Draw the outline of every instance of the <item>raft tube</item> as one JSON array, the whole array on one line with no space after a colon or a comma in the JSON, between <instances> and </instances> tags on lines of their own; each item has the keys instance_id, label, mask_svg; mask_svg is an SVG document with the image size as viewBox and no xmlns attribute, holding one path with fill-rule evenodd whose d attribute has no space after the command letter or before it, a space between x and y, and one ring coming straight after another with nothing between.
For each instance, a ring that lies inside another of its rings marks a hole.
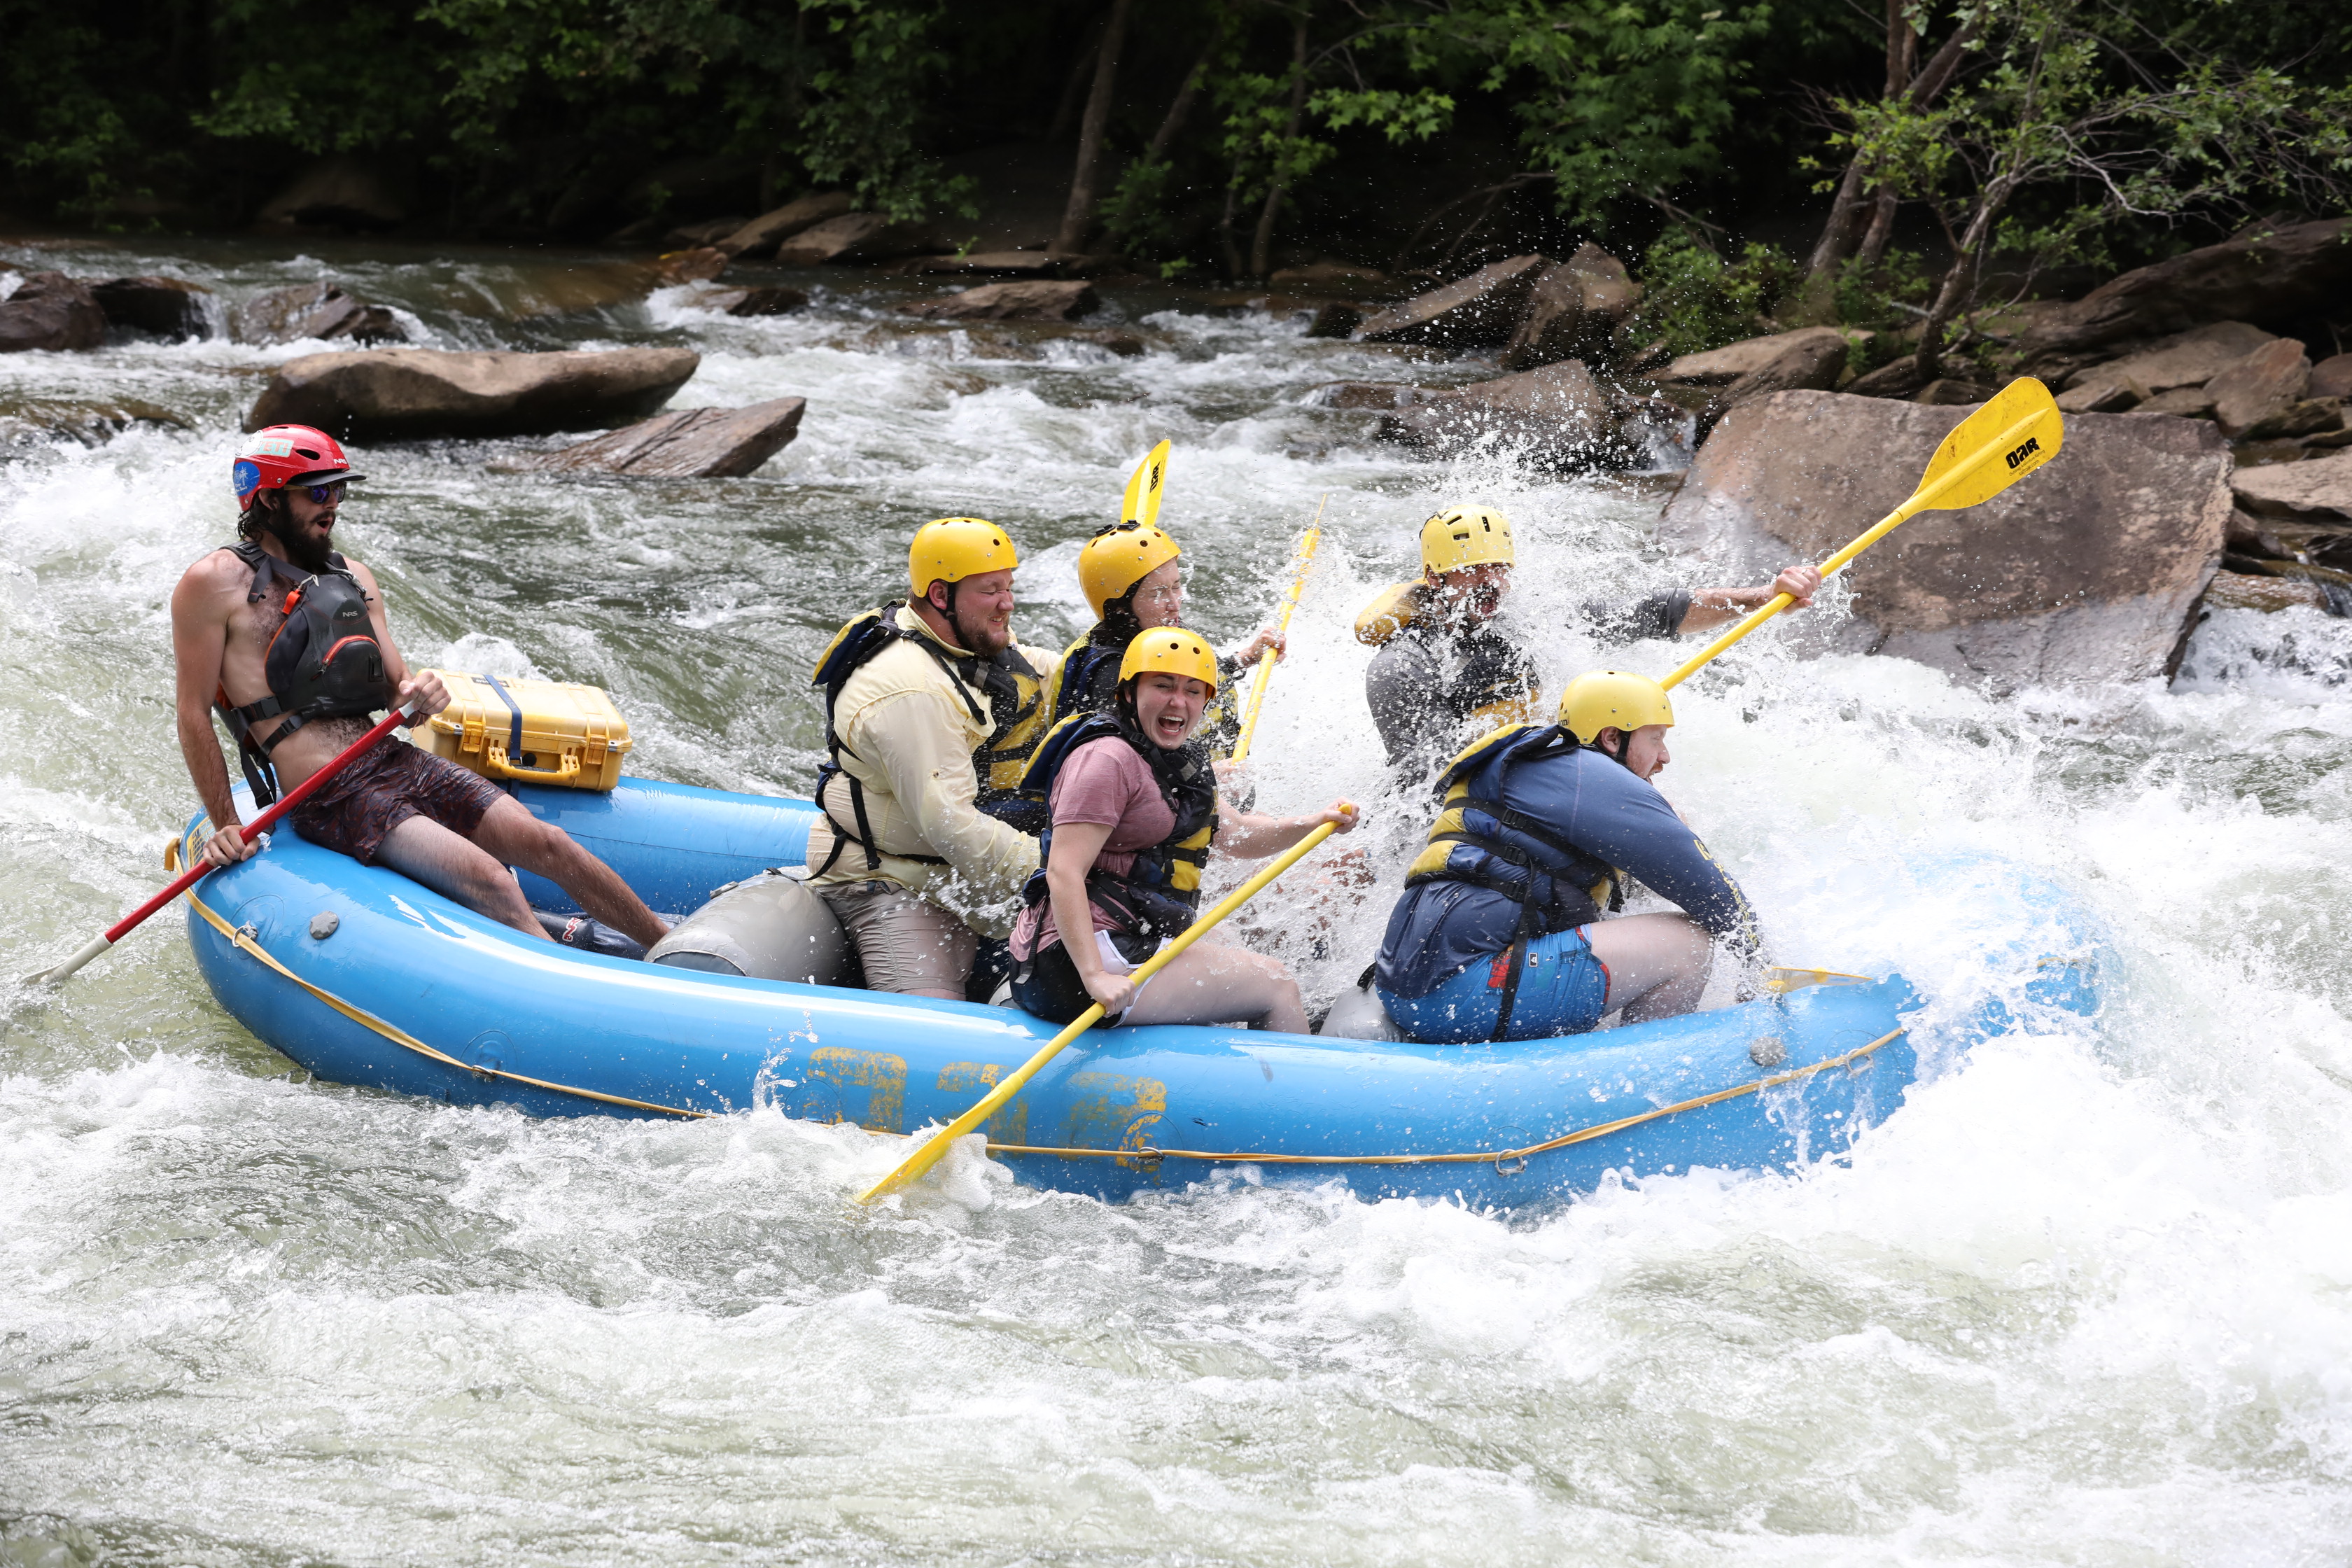
<instances>
[{"instance_id":1,"label":"raft tube","mask_svg":"<svg viewBox=\"0 0 2352 1568\"><path fill-rule=\"evenodd\" d=\"M1905 1020L1920 1004L1901 978L1832 987L1588 1035L1485 1047L1345 1040L1223 1027L1150 1026L1096 1032L1053 1061L983 1129L992 1154L1029 1184L1116 1199L1226 1175L1270 1183L1342 1183L1363 1197L1438 1197L1508 1209L1591 1190L1606 1178L1711 1168L1778 1171L1835 1154L1898 1106L1919 1065ZM770 1106L787 1115L902 1134L950 1120L1056 1031L1018 1010L664 967L529 940L386 868L365 867L285 831L260 855L205 879L188 894L190 941L214 996L255 1036L321 1079L465 1105L507 1104L534 1115L715 1116ZM604 795L520 785L517 798L605 860L658 911L688 912L724 885L804 858L811 804L627 779ZM2092 1011L2096 988L2075 958L2028 954L2021 1004ZM560 890L524 877L534 905L568 910ZM192 855L209 829L199 815L177 849Z\"/></svg>"}]
</instances>

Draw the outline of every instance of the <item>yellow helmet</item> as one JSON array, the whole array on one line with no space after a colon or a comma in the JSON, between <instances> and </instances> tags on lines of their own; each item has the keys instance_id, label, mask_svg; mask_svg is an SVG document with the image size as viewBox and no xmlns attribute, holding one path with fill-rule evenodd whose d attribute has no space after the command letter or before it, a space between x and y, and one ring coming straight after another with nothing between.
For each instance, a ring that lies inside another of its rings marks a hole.
<instances>
[{"instance_id":1,"label":"yellow helmet","mask_svg":"<svg viewBox=\"0 0 2352 1568\"><path fill-rule=\"evenodd\" d=\"M1490 563L1508 565L1516 563L1510 521L1497 510L1485 507L1454 507L1434 515L1424 523L1420 537L1423 571L1441 574L1465 567Z\"/></svg>"},{"instance_id":2,"label":"yellow helmet","mask_svg":"<svg viewBox=\"0 0 2352 1568\"><path fill-rule=\"evenodd\" d=\"M1209 686L1213 695L1219 683L1216 656L1210 645L1196 634L1180 627L1148 628L1131 640L1122 658L1118 678L1121 684L1145 672L1163 672L1197 679Z\"/></svg>"},{"instance_id":3,"label":"yellow helmet","mask_svg":"<svg viewBox=\"0 0 2352 1568\"><path fill-rule=\"evenodd\" d=\"M1126 595L1144 576L1181 553L1173 538L1157 527L1129 520L1100 529L1081 550L1077 568L1082 593L1099 619L1108 602Z\"/></svg>"},{"instance_id":4,"label":"yellow helmet","mask_svg":"<svg viewBox=\"0 0 2352 1568\"><path fill-rule=\"evenodd\" d=\"M1665 689L1649 676L1603 669L1580 675L1566 686L1559 708L1559 722L1581 743L1590 745L1603 728L1614 728L1627 733L1648 725L1672 726L1675 721Z\"/></svg>"},{"instance_id":5,"label":"yellow helmet","mask_svg":"<svg viewBox=\"0 0 2352 1568\"><path fill-rule=\"evenodd\" d=\"M1017 567L1018 563L1013 545L1007 535L993 523L977 518L961 517L930 521L917 531L909 550L909 577L911 595L918 601L927 598L929 586L937 580L953 584L970 576Z\"/></svg>"}]
</instances>

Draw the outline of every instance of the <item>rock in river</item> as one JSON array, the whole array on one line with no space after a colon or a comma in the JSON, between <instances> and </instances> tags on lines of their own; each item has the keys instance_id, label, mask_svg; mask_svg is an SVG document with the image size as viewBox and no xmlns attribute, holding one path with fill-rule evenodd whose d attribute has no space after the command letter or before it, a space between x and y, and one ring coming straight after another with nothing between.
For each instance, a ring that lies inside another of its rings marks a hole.
<instances>
[{"instance_id":1,"label":"rock in river","mask_svg":"<svg viewBox=\"0 0 2352 1568\"><path fill-rule=\"evenodd\" d=\"M2311 315L2328 316L2352 289L2352 219L2338 218L2263 229L2119 275L2074 303L2039 315L2020 340L2028 370L2056 358L2132 339L2180 331L2205 323L2229 321L2284 325Z\"/></svg>"},{"instance_id":2,"label":"rock in river","mask_svg":"<svg viewBox=\"0 0 2352 1568\"><path fill-rule=\"evenodd\" d=\"M1092 286L1083 281L1022 280L978 286L941 299L908 302L898 308L906 314L941 320L1063 321L1090 313L1100 306Z\"/></svg>"},{"instance_id":3,"label":"rock in river","mask_svg":"<svg viewBox=\"0 0 2352 1568\"><path fill-rule=\"evenodd\" d=\"M537 469L613 473L638 477L668 478L740 477L753 472L793 438L805 408L804 399L789 396L735 409L700 408L674 411L520 465Z\"/></svg>"},{"instance_id":4,"label":"rock in river","mask_svg":"<svg viewBox=\"0 0 2352 1568\"><path fill-rule=\"evenodd\" d=\"M194 283L167 276L119 277L90 285L92 293L110 323L174 339L205 338L215 331L212 291Z\"/></svg>"},{"instance_id":5,"label":"rock in river","mask_svg":"<svg viewBox=\"0 0 2352 1568\"><path fill-rule=\"evenodd\" d=\"M2258 516L2318 523L2352 524L2352 451L2291 463L2264 465L2237 469L2231 478L2240 506Z\"/></svg>"},{"instance_id":6,"label":"rock in river","mask_svg":"<svg viewBox=\"0 0 2352 1568\"><path fill-rule=\"evenodd\" d=\"M103 310L88 286L58 271L42 271L30 274L5 300L0 300L0 352L88 350L101 343L107 324Z\"/></svg>"},{"instance_id":7,"label":"rock in river","mask_svg":"<svg viewBox=\"0 0 2352 1568\"><path fill-rule=\"evenodd\" d=\"M730 258L762 258L773 255L783 242L821 223L849 214L855 205L850 195L843 191L809 194L740 226L730 233L711 242L715 247Z\"/></svg>"},{"instance_id":8,"label":"rock in river","mask_svg":"<svg viewBox=\"0 0 2352 1568\"><path fill-rule=\"evenodd\" d=\"M1409 444L1433 457L1452 457L1488 449L1534 469L1559 472L1643 466L1661 445L1674 441L1685 424L1682 411L1643 392L1595 377L1580 361L1570 361L1454 388L1381 387L1366 384L1340 384L1324 395L1326 405L1342 408L1384 408L1381 438Z\"/></svg>"},{"instance_id":9,"label":"rock in river","mask_svg":"<svg viewBox=\"0 0 2352 1568\"><path fill-rule=\"evenodd\" d=\"M2069 416L2057 458L1984 504L1963 511L1928 512L1904 524L1848 568L1856 587L1853 619L1781 633L1819 647L1901 655L1992 686L2148 679L2175 666L2195 606L2220 563L2231 509L2231 455L2208 423L2138 415ZM1797 559L1822 559L1892 510L1910 492L1938 445L1968 411L1822 392L1782 392L1734 409L1711 437L1663 518L1659 541L1743 582Z\"/></svg>"},{"instance_id":10,"label":"rock in river","mask_svg":"<svg viewBox=\"0 0 2352 1568\"><path fill-rule=\"evenodd\" d=\"M310 423L344 438L520 435L589 429L654 413L696 372L700 355L673 347L548 353L390 350L308 355L280 366L244 422L247 431L279 423Z\"/></svg>"},{"instance_id":11,"label":"rock in river","mask_svg":"<svg viewBox=\"0 0 2352 1568\"><path fill-rule=\"evenodd\" d=\"M313 339L368 342L405 341L406 331L388 307L365 304L349 296L339 285L322 281L267 291L238 307L231 317L232 335L239 342L268 345Z\"/></svg>"},{"instance_id":12,"label":"rock in river","mask_svg":"<svg viewBox=\"0 0 2352 1568\"><path fill-rule=\"evenodd\" d=\"M1352 334L1359 342L1419 343L1458 349L1508 341L1525 309L1534 281L1555 265L1541 255L1527 255L1491 264L1464 279L1415 296L1368 318Z\"/></svg>"}]
</instances>

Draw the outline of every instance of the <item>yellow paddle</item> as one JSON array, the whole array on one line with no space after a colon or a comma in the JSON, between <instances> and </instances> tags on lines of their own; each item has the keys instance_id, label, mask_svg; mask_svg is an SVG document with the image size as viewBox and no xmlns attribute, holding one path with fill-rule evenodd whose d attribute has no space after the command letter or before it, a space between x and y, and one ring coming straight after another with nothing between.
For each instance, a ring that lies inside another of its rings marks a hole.
<instances>
[{"instance_id":1,"label":"yellow paddle","mask_svg":"<svg viewBox=\"0 0 2352 1568\"><path fill-rule=\"evenodd\" d=\"M2063 416L2048 389L2035 378L2022 377L2014 381L1954 429L1942 444L1912 495L1886 517L1824 562L1821 570L1825 580L1903 522L1923 510L1964 509L1987 500L2057 455L2063 440ZM1673 688L1793 603L1789 595L1781 594L1764 605L1660 681L1663 687Z\"/></svg>"},{"instance_id":2,"label":"yellow paddle","mask_svg":"<svg viewBox=\"0 0 2352 1568\"><path fill-rule=\"evenodd\" d=\"M1277 621L1277 633L1286 636L1293 614L1298 603L1319 542L1319 521L1328 496L1327 491L1319 504L1314 523L1302 534L1295 555L1298 564ZM1260 658L1240 731L1231 760L1237 763L1246 759L1276 661L1275 653L1269 648Z\"/></svg>"},{"instance_id":3,"label":"yellow paddle","mask_svg":"<svg viewBox=\"0 0 2352 1568\"><path fill-rule=\"evenodd\" d=\"M1126 488L1120 513L1121 521L1139 522L1146 526L1155 526L1163 498L1166 467L1172 442L1163 439L1148 453L1134 471Z\"/></svg>"},{"instance_id":4,"label":"yellow paddle","mask_svg":"<svg viewBox=\"0 0 2352 1568\"><path fill-rule=\"evenodd\" d=\"M1056 1055L1100 1019L1104 1012L1098 1004L1088 1008L968 1110L913 1151L899 1165L859 1196L858 1202L867 1205L920 1177L945 1154L954 1140L970 1132L1012 1098ZM1337 824L1324 823L1244 883L1134 971L1132 978L1139 986L1336 831Z\"/></svg>"}]
</instances>

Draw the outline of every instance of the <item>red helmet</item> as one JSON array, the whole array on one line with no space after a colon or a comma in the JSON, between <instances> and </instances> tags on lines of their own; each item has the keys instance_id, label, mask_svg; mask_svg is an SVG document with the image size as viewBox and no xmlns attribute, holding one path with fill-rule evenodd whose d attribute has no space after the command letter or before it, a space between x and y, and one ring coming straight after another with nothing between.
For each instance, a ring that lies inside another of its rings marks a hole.
<instances>
[{"instance_id":1,"label":"red helmet","mask_svg":"<svg viewBox=\"0 0 2352 1568\"><path fill-rule=\"evenodd\" d=\"M270 426L250 436L234 463L232 480L241 510L250 510L256 493L262 489L278 489L298 481L318 483L364 479L365 476L351 469L344 451L331 437L314 427L297 425Z\"/></svg>"}]
</instances>

